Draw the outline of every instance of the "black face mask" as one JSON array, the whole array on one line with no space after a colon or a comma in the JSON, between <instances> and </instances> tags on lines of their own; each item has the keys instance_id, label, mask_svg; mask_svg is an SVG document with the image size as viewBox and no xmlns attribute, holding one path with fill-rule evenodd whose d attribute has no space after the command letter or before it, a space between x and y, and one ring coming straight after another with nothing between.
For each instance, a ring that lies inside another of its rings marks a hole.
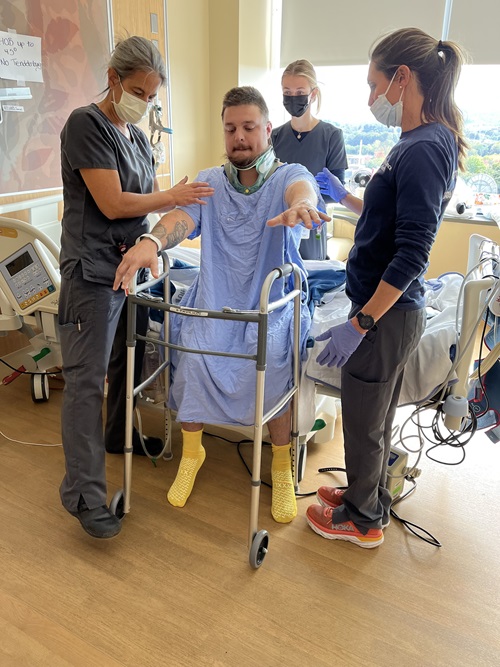
<instances>
[{"instance_id":1,"label":"black face mask","mask_svg":"<svg viewBox=\"0 0 500 667\"><path fill-rule=\"evenodd\" d=\"M301 117L305 112L309 106L309 95L299 95L295 96L289 95L283 95L283 104L286 110L291 116L296 117Z\"/></svg>"}]
</instances>

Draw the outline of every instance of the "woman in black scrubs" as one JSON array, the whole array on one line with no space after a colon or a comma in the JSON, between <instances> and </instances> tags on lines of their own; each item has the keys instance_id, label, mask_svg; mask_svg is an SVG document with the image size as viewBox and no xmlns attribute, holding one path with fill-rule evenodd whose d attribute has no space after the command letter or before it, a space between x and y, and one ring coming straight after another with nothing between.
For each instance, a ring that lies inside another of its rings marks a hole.
<instances>
[{"instance_id":1,"label":"woman in black scrubs","mask_svg":"<svg viewBox=\"0 0 500 667\"><path fill-rule=\"evenodd\" d=\"M282 162L299 163L306 167L314 176L325 167L344 183L345 170L348 166L342 130L328 122L322 121L312 115L311 105L316 101L316 112L320 110L321 95L313 65L308 60L297 60L288 65L283 72L282 79L283 103L285 108L291 116L291 120L272 131L272 141L276 155ZM323 225L320 238L313 234L302 240L300 247L301 256L305 259L327 259L326 238L326 226ZM325 196L327 202L332 200Z\"/></svg>"}]
</instances>

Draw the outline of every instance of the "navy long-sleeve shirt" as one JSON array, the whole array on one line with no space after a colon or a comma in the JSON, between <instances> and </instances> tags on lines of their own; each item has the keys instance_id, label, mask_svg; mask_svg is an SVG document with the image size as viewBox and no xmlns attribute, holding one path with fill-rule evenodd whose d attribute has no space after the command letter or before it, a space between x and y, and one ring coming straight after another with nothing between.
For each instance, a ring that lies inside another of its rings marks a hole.
<instances>
[{"instance_id":1,"label":"navy long-sleeve shirt","mask_svg":"<svg viewBox=\"0 0 500 667\"><path fill-rule=\"evenodd\" d=\"M458 149L455 137L449 129L437 122L420 126L410 131L402 133L399 141L391 150L385 161L371 179L365 191L363 211L356 228L354 245L348 258L346 292L352 302L362 306L372 297L381 279L404 293L394 307L407 310L414 310L424 307L424 275L428 265L429 254L448 202L455 186L457 173Z\"/></svg>"}]
</instances>

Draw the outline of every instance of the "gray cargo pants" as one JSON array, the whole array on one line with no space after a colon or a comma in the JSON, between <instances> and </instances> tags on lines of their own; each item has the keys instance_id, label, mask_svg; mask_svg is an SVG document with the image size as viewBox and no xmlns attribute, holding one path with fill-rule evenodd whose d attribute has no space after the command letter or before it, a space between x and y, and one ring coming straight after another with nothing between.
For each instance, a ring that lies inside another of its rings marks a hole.
<instances>
[{"instance_id":1,"label":"gray cargo pants","mask_svg":"<svg viewBox=\"0 0 500 667\"><path fill-rule=\"evenodd\" d=\"M60 494L63 506L70 512L75 512L81 494L90 510L106 504L105 450L103 433L102 410L106 373L109 381L108 394L109 407L107 422L107 432L116 434L116 438L123 443L125 435L125 396L126 348L125 344L126 322L125 294L123 290L113 291L111 286L85 281L82 275L81 265L77 265L71 278L62 280L59 304L59 327L63 364L63 375L65 382L61 420L63 446L65 455L66 473L60 488ZM140 372L141 363L137 363L136 371Z\"/></svg>"},{"instance_id":2,"label":"gray cargo pants","mask_svg":"<svg viewBox=\"0 0 500 667\"><path fill-rule=\"evenodd\" d=\"M351 520L363 533L372 528L380 528L388 519L392 499L386 487L387 466L390 452L392 428L402 383L404 367L409 356L418 344L425 326L425 310L407 311L392 308L377 323L376 327L368 332L360 345L343 367L341 378L342 414L346 468L348 481L348 487L343 497L343 505L334 510L333 523ZM360 308L353 307L350 317Z\"/></svg>"}]
</instances>

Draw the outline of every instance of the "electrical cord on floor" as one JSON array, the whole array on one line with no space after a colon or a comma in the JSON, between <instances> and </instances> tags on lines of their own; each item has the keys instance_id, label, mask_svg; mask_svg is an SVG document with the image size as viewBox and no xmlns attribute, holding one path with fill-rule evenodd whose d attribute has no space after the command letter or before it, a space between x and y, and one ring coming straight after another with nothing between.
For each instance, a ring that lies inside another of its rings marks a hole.
<instances>
[{"instance_id":1,"label":"electrical cord on floor","mask_svg":"<svg viewBox=\"0 0 500 667\"><path fill-rule=\"evenodd\" d=\"M245 444L251 444L254 442L249 439L245 439L238 441L233 441L223 437L219 435L211 435L230 444L236 445L237 452L243 464L250 476L253 474L243 455L241 451L241 446ZM311 492L301 493L295 493L296 498L302 497L306 497L316 495L316 490ZM272 484L261 479L262 485L272 489ZM263 441L262 444L264 446L272 446L272 443ZM293 464L292 466L292 477L293 475Z\"/></svg>"},{"instance_id":2,"label":"electrical cord on floor","mask_svg":"<svg viewBox=\"0 0 500 667\"><path fill-rule=\"evenodd\" d=\"M31 446L44 447L62 447L62 443L42 443L28 442L15 439L8 436L0 430L0 436L4 437L7 440L14 443Z\"/></svg>"},{"instance_id":3,"label":"electrical cord on floor","mask_svg":"<svg viewBox=\"0 0 500 667\"><path fill-rule=\"evenodd\" d=\"M346 472L345 468L337 467L326 467L318 469L318 473L331 472ZM346 487L337 487L340 488L348 488Z\"/></svg>"},{"instance_id":4,"label":"electrical cord on floor","mask_svg":"<svg viewBox=\"0 0 500 667\"><path fill-rule=\"evenodd\" d=\"M394 510L393 507L406 498L416 490L416 481L410 476L406 476L405 480L412 483L414 486L401 496L400 496L391 503L390 513L392 517L398 521L413 534L420 539L435 547L441 547L442 545L430 532L410 521L399 516ZM245 439L238 441L233 441L218 435L212 435L214 437L236 446L238 454L249 475L251 476L251 471L241 452L241 445L246 444L252 444L253 440ZM318 473L331 472L346 472L345 468L339 467L327 467L318 469ZM301 493L296 494L296 497L304 497L316 495L316 491ZM272 485L262 480L262 485L272 488ZM271 446L270 442L262 442L263 446ZM347 487L338 487L342 489Z\"/></svg>"},{"instance_id":5,"label":"electrical cord on floor","mask_svg":"<svg viewBox=\"0 0 500 667\"><path fill-rule=\"evenodd\" d=\"M51 376L58 375L62 374L62 370L50 371L41 372L43 371L37 371L33 372L25 370L21 370L11 365L3 359L0 359L1 364L2 363L10 369L20 374L33 375L44 375ZM23 368L22 366L19 368Z\"/></svg>"},{"instance_id":6,"label":"electrical cord on floor","mask_svg":"<svg viewBox=\"0 0 500 667\"><path fill-rule=\"evenodd\" d=\"M317 491L310 491L312 492L307 492L301 493L303 492L298 493L296 492L295 494L296 498L305 497L316 496Z\"/></svg>"},{"instance_id":7,"label":"electrical cord on floor","mask_svg":"<svg viewBox=\"0 0 500 667\"><path fill-rule=\"evenodd\" d=\"M404 500L416 490L416 480L409 476L404 479L413 484L412 488L402 495L397 498L391 503L390 512L391 516L403 524L406 529L420 539L433 546L442 547L442 544L428 531L414 523L399 516L394 510L394 506ZM424 534L420 534L416 531L419 531ZM427 538L423 535L429 536Z\"/></svg>"},{"instance_id":8,"label":"electrical cord on floor","mask_svg":"<svg viewBox=\"0 0 500 667\"><path fill-rule=\"evenodd\" d=\"M248 444L252 444L253 440L245 439L238 441L233 441L223 437L224 436L210 434L211 436L226 442L230 444L236 445L236 449L239 456L245 468L251 477L252 472L241 452L241 445ZM272 484L261 480L262 485L272 489ZM271 446L272 443L263 441L262 444L264 446Z\"/></svg>"},{"instance_id":9,"label":"electrical cord on floor","mask_svg":"<svg viewBox=\"0 0 500 667\"><path fill-rule=\"evenodd\" d=\"M413 484L412 488L402 495L393 500L390 507L390 515L404 526L408 530L418 538L432 545L432 546L441 547L442 545L431 533L414 523L399 516L393 509L395 505L396 505L413 493L416 489L416 480L409 475L405 476L405 480ZM346 472L345 468L337 467L327 467L318 469L318 473L329 472ZM348 488L346 487L337 487L340 488ZM416 531L420 531L421 535Z\"/></svg>"}]
</instances>

